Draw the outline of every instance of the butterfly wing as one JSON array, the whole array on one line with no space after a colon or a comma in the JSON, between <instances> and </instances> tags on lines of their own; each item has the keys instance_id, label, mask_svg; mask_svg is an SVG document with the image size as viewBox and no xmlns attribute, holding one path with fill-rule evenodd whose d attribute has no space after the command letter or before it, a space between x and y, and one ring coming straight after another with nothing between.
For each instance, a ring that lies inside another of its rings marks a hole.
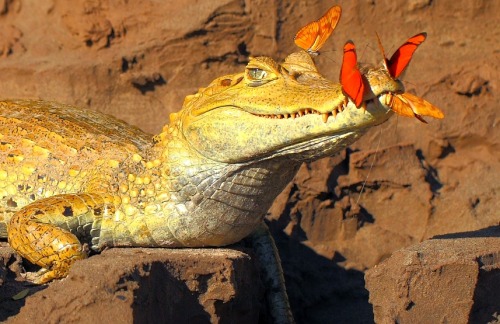
<instances>
[{"instance_id":1,"label":"butterfly wing","mask_svg":"<svg viewBox=\"0 0 500 324\"><path fill-rule=\"evenodd\" d=\"M341 15L341 7L337 6L333 6L318 20L319 26L319 36L314 51L318 51L322 47L333 32L337 25L340 19Z\"/></svg>"},{"instance_id":2,"label":"butterfly wing","mask_svg":"<svg viewBox=\"0 0 500 324\"><path fill-rule=\"evenodd\" d=\"M342 87L343 91L350 97L357 107L361 106L363 99L364 88L364 84L362 76L357 66L357 57L355 49L355 45L350 41L344 45L344 52L340 76L340 80Z\"/></svg>"},{"instance_id":3,"label":"butterfly wing","mask_svg":"<svg viewBox=\"0 0 500 324\"><path fill-rule=\"evenodd\" d=\"M444 118L444 113L440 109L423 99L412 94L408 93L404 93L397 95L405 99L408 104L416 115L433 117L434 118L440 119Z\"/></svg>"},{"instance_id":4,"label":"butterfly wing","mask_svg":"<svg viewBox=\"0 0 500 324\"><path fill-rule=\"evenodd\" d=\"M388 69L391 76L395 78L398 78L408 65L411 59L413 54L419 45L425 41L427 34L425 33L421 33L414 36L409 39L395 52L387 63Z\"/></svg>"},{"instance_id":5,"label":"butterfly wing","mask_svg":"<svg viewBox=\"0 0 500 324\"><path fill-rule=\"evenodd\" d=\"M325 43L332 33L336 26L341 16L341 7L337 6L333 6L318 20L310 23L301 28L297 33L294 39L295 44L299 47L311 53L317 53Z\"/></svg>"},{"instance_id":6,"label":"butterfly wing","mask_svg":"<svg viewBox=\"0 0 500 324\"><path fill-rule=\"evenodd\" d=\"M319 37L319 33L320 27L318 21L313 21L300 29L297 33L294 39L295 44L299 47L309 52L312 48L316 47L315 45Z\"/></svg>"},{"instance_id":7,"label":"butterfly wing","mask_svg":"<svg viewBox=\"0 0 500 324\"><path fill-rule=\"evenodd\" d=\"M399 115L407 117L414 117L425 123L428 123L421 116L427 116L440 119L444 118L444 114L441 110L425 100L409 93L402 93L393 95L391 94L386 96L386 104L395 112Z\"/></svg>"},{"instance_id":8,"label":"butterfly wing","mask_svg":"<svg viewBox=\"0 0 500 324\"><path fill-rule=\"evenodd\" d=\"M400 95L391 94L387 94L386 97L386 103L391 109L392 110L399 115L407 117L415 117L415 115L411 107L406 99Z\"/></svg>"}]
</instances>

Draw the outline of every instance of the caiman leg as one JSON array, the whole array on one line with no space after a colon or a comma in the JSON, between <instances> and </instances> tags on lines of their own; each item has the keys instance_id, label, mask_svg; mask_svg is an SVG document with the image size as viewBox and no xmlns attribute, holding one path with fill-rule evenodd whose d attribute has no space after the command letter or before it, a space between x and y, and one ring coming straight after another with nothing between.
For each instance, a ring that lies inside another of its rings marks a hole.
<instances>
[{"instance_id":1,"label":"caiman leg","mask_svg":"<svg viewBox=\"0 0 500 324\"><path fill-rule=\"evenodd\" d=\"M102 215L106 213L114 212L113 197L108 195L88 194L64 194L38 200L24 207L13 215L9 224L8 237L9 244L23 257L33 263L42 267L37 277L34 281L39 284L67 276L71 265L76 261L87 257L86 249L81 242L90 242L99 238L100 226Z\"/></svg>"}]
</instances>

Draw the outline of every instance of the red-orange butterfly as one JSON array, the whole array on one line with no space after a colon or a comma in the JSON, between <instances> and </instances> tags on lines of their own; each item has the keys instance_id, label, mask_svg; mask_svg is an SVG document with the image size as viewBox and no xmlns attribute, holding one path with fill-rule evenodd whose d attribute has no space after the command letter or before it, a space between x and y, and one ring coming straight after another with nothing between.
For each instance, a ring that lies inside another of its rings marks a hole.
<instances>
[{"instance_id":1,"label":"red-orange butterfly","mask_svg":"<svg viewBox=\"0 0 500 324\"><path fill-rule=\"evenodd\" d=\"M344 46L343 62L342 63L340 75L340 79L343 91L350 97L357 107L360 107L363 101L364 85L363 78L357 66L357 57L354 42L348 41Z\"/></svg>"},{"instance_id":2,"label":"red-orange butterfly","mask_svg":"<svg viewBox=\"0 0 500 324\"><path fill-rule=\"evenodd\" d=\"M428 116L441 119L444 118L444 114L440 109L423 99L406 92L399 94L389 94L386 96L385 103L395 112L400 115L410 117L414 117L425 123L427 122L421 116ZM378 43L384 59L383 63L391 76L394 78L398 78L407 67L417 47L425 41L427 34L425 33L420 33L408 39L403 45L399 47L388 61L386 57L380 39L377 34Z\"/></svg>"},{"instance_id":3,"label":"red-orange butterfly","mask_svg":"<svg viewBox=\"0 0 500 324\"><path fill-rule=\"evenodd\" d=\"M427 35L424 31L424 33L420 33L410 38L400 47L396 51L388 61L385 55L385 52L381 43L380 39L377 33L377 38L379 45L381 51L384 59L385 66L393 78L398 78L408 65L417 47L425 41Z\"/></svg>"},{"instance_id":4,"label":"red-orange butterfly","mask_svg":"<svg viewBox=\"0 0 500 324\"><path fill-rule=\"evenodd\" d=\"M341 16L341 6L333 6L318 20L310 23L301 28L297 33L294 39L295 44L299 47L305 50L312 55L317 55L319 51L334 30Z\"/></svg>"}]
</instances>

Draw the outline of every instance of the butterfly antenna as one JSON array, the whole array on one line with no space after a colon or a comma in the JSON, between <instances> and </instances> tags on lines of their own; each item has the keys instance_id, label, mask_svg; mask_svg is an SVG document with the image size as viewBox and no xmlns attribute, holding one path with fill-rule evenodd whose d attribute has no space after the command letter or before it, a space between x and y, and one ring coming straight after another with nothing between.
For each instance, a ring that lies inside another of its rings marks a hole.
<instances>
[{"instance_id":1,"label":"butterfly antenna","mask_svg":"<svg viewBox=\"0 0 500 324\"><path fill-rule=\"evenodd\" d=\"M328 55L325 55L326 53L331 52L335 52L335 50L330 50L332 51L322 51L321 54L322 59L323 57L330 61L331 62L337 64L337 61Z\"/></svg>"},{"instance_id":2,"label":"butterfly antenna","mask_svg":"<svg viewBox=\"0 0 500 324\"><path fill-rule=\"evenodd\" d=\"M400 79L400 81L402 81L406 86L406 84L410 85L415 89L419 88L419 84L412 82L412 81Z\"/></svg>"},{"instance_id":3,"label":"butterfly antenna","mask_svg":"<svg viewBox=\"0 0 500 324\"><path fill-rule=\"evenodd\" d=\"M385 53L385 51L380 38L378 33L376 31L375 33L377 40L380 52L381 52L384 64L387 65L387 57Z\"/></svg>"},{"instance_id":4,"label":"butterfly antenna","mask_svg":"<svg viewBox=\"0 0 500 324\"><path fill-rule=\"evenodd\" d=\"M360 51L356 51L361 54L360 55L357 61L357 63L358 69L361 65L361 62L363 62L363 64L367 64L365 63L363 58L365 53L367 52L367 48L372 48L367 44L365 44L364 48Z\"/></svg>"}]
</instances>

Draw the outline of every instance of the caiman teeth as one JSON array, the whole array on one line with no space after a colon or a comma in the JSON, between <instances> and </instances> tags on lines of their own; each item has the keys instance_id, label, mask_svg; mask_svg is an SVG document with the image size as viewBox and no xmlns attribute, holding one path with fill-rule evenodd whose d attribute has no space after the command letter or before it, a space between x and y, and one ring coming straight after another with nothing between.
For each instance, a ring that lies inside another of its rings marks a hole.
<instances>
[{"instance_id":1,"label":"caiman teeth","mask_svg":"<svg viewBox=\"0 0 500 324\"><path fill-rule=\"evenodd\" d=\"M323 113L322 115L322 119L324 123L326 123L330 114L331 113Z\"/></svg>"},{"instance_id":2,"label":"caiman teeth","mask_svg":"<svg viewBox=\"0 0 500 324\"><path fill-rule=\"evenodd\" d=\"M306 115L313 114L320 115L324 123L327 123L329 117L332 116L335 118L339 112L342 112L347 106L348 102L347 100L342 102L339 106L333 109L332 111L323 113L314 109L310 108L305 108L298 111L294 113L274 114L265 114L267 115L254 114L257 116L264 117L270 119L290 119L288 118L294 119L302 117Z\"/></svg>"}]
</instances>

